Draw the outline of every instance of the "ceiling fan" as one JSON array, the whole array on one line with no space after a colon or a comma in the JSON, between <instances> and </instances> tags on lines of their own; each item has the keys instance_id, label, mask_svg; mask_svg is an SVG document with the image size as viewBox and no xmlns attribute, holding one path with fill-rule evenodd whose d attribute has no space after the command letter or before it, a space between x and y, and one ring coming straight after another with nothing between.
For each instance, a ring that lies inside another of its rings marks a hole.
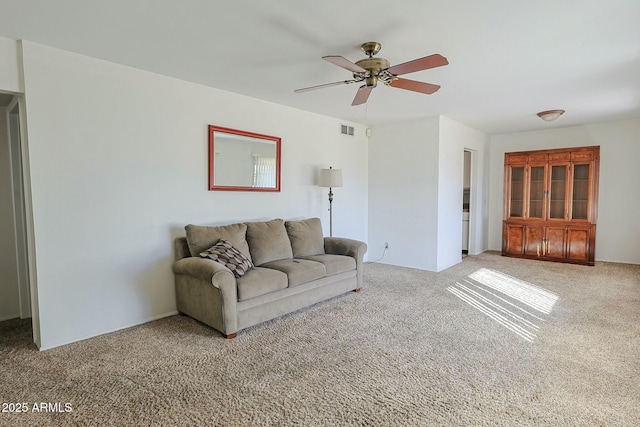
<instances>
[{"instance_id":1,"label":"ceiling fan","mask_svg":"<svg viewBox=\"0 0 640 427\"><path fill-rule=\"evenodd\" d=\"M397 77L401 75L447 65L449 60L439 54L435 54L397 65L391 66L387 59L373 57L381 50L381 44L377 42L366 42L361 45L361 49L368 57L354 63L341 56L325 56L321 58L353 73L353 79L341 81L304 88L293 90L297 93L339 85L361 82L366 83L359 88L353 101L352 106L363 104L367 101L370 94L379 81L389 86L426 94L432 94L441 88L437 85Z\"/></svg>"}]
</instances>

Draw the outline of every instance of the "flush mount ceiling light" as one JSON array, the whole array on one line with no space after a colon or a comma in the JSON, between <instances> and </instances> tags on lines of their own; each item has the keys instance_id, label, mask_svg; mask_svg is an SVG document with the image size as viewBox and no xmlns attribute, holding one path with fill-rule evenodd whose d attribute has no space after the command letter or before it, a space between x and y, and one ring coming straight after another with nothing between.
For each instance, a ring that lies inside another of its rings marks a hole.
<instances>
[{"instance_id":1,"label":"flush mount ceiling light","mask_svg":"<svg viewBox=\"0 0 640 427\"><path fill-rule=\"evenodd\" d=\"M565 110L560 109L557 109L553 110L549 110L537 113L537 117L538 116L545 121L553 121L560 117L564 112L565 114Z\"/></svg>"}]
</instances>

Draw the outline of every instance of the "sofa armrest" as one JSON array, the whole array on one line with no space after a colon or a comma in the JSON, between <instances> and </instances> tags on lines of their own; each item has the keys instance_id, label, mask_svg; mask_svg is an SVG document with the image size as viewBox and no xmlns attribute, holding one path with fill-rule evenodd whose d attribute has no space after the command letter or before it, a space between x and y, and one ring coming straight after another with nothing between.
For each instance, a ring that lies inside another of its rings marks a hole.
<instances>
[{"instance_id":1,"label":"sofa armrest","mask_svg":"<svg viewBox=\"0 0 640 427\"><path fill-rule=\"evenodd\" d=\"M354 258L356 262L357 278L356 291L359 291L363 283L363 267L364 263L363 259L368 247L364 242L351 239L335 237L324 237L325 253L329 254L350 256Z\"/></svg>"},{"instance_id":2,"label":"sofa armrest","mask_svg":"<svg viewBox=\"0 0 640 427\"><path fill-rule=\"evenodd\" d=\"M235 277L231 271L223 265L212 260L196 257L187 257L174 262L173 267L176 280L176 295L178 310L191 316L221 331L225 336L229 336L237 332L237 316L236 312L237 300L237 289Z\"/></svg>"},{"instance_id":3,"label":"sofa armrest","mask_svg":"<svg viewBox=\"0 0 640 427\"><path fill-rule=\"evenodd\" d=\"M216 288L220 288L220 284L226 280L224 279L234 278L233 273L226 267L222 264L209 259L194 257L187 257L174 262L173 267L174 274L181 274L188 275L201 280L212 283ZM235 287L235 279L233 281Z\"/></svg>"},{"instance_id":4,"label":"sofa armrest","mask_svg":"<svg viewBox=\"0 0 640 427\"><path fill-rule=\"evenodd\" d=\"M337 237L324 237L324 244L326 254L344 255L352 257L356 259L356 261L362 262L364 255L367 251L367 247L366 243L356 240Z\"/></svg>"}]
</instances>

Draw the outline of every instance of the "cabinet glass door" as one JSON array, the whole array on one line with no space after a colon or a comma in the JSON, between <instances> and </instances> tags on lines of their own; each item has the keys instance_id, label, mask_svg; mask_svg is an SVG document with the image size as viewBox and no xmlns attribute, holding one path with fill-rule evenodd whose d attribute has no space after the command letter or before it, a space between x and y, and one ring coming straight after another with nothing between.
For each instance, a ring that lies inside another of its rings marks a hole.
<instances>
[{"instance_id":1,"label":"cabinet glass door","mask_svg":"<svg viewBox=\"0 0 640 427\"><path fill-rule=\"evenodd\" d=\"M573 189L572 212L572 219L588 219L589 178L590 170L590 164L575 164L573 170Z\"/></svg>"},{"instance_id":2,"label":"cabinet glass door","mask_svg":"<svg viewBox=\"0 0 640 427\"><path fill-rule=\"evenodd\" d=\"M549 217L553 219L565 219L565 213L566 185L567 165L553 165L551 168L551 178L549 199L550 201L550 212Z\"/></svg>"},{"instance_id":3,"label":"cabinet glass door","mask_svg":"<svg viewBox=\"0 0 640 427\"><path fill-rule=\"evenodd\" d=\"M530 166L529 189L529 205L528 218L543 218L544 187L545 166Z\"/></svg>"},{"instance_id":4,"label":"cabinet glass door","mask_svg":"<svg viewBox=\"0 0 640 427\"><path fill-rule=\"evenodd\" d=\"M524 187L524 167L511 167L511 185L510 204L509 217L523 217Z\"/></svg>"}]
</instances>

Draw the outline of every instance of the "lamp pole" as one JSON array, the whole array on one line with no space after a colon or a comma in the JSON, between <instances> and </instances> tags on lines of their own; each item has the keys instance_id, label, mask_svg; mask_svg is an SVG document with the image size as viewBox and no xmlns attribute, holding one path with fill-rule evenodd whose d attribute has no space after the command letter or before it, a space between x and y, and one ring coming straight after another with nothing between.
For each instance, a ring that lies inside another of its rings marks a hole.
<instances>
[{"instance_id":1,"label":"lamp pole","mask_svg":"<svg viewBox=\"0 0 640 427\"><path fill-rule=\"evenodd\" d=\"M332 189L333 188L329 187L329 194L328 192L329 201L330 207L329 205L330 219L330 237L332 237L332 208L333 196Z\"/></svg>"}]
</instances>

